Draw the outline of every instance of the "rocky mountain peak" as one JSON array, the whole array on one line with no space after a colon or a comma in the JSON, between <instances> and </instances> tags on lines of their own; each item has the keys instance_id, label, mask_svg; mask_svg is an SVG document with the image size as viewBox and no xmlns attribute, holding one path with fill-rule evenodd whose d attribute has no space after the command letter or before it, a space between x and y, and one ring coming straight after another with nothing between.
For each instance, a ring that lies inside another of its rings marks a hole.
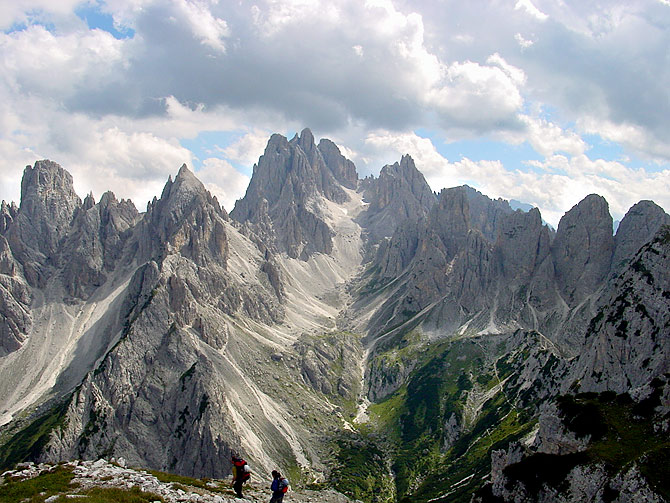
<instances>
[{"instance_id":1,"label":"rocky mountain peak","mask_svg":"<svg viewBox=\"0 0 670 503\"><path fill-rule=\"evenodd\" d=\"M85 198L82 204L82 208L85 212L95 206L95 199L92 193L89 193Z\"/></svg>"},{"instance_id":2,"label":"rocky mountain peak","mask_svg":"<svg viewBox=\"0 0 670 503\"><path fill-rule=\"evenodd\" d=\"M21 198L20 209L22 213L31 220L48 219L56 226L64 222L69 224L76 207L81 206L81 201L74 190L72 176L58 164L49 160L36 161L33 167L26 166L21 185Z\"/></svg>"},{"instance_id":3,"label":"rocky mountain peak","mask_svg":"<svg viewBox=\"0 0 670 503\"><path fill-rule=\"evenodd\" d=\"M22 225L31 227L42 236L31 243L47 256L54 254L60 241L67 231L72 220L75 210L83 204L74 190L72 176L59 165L49 160L42 160L35 163L34 167L26 166L21 185L21 193L20 214L27 221ZM30 244L31 240L27 239L23 243Z\"/></svg>"},{"instance_id":4,"label":"rocky mountain peak","mask_svg":"<svg viewBox=\"0 0 670 503\"><path fill-rule=\"evenodd\" d=\"M103 207L108 207L117 203L118 202L114 193L110 191L106 191L101 197L99 204Z\"/></svg>"},{"instance_id":5,"label":"rocky mountain peak","mask_svg":"<svg viewBox=\"0 0 670 503\"><path fill-rule=\"evenodd\" d=\"M640 248L642 246L649 241L664 224L670 224L670 217L662 208L651 201L644 200L639 202L630 208L620 223L615 236L615 248L612 263L612 267L615 272L619 271Z\"/></svg>"},{"instance_id":6,"label":"rocky mountain peak","mask_svg":"<svg viewBox=\"0 0 670 503\"><path fill-rule=\"evenodd\" d=\"M21 200L19 209L6 231L6 236L15 257L23 266L25 277L31 285L42 285L51 274L50 268L58 265L59 258L58 251L69 231L73 218L83 203L74 191L72 176L56 163L48 160L36 161L33 167L29 166L25 168L21 186Z\"/></svg>"},{"instance_id":7,"label":"rocky mountain peak","mask_svg":"<svg viewBox=\"0 0 670 503\"><path fill-rule=\"evenodd\" d=\"M330 140L326 139L321 139L318 145L318 149L321 153L326 164L336 179L345 187L355 190L358 184L358 175L354 163L341 154L340 150L336 144Z\"/></svg>"},{"instance_id":8,"label":"rocky mountain peak","mask_svg":"<svg viewBox=\"0 0 670 503\"><path fill-rule=\"evenodd\" d=\"M38 164L27 173L25 211L3 202L0 213L0 423L8 424L0 451L0 467L29 457L39 461L122 456L134 465L188 475L228 477L231 450L242 454L261 478L277 466L291 467L295 482L318 480L353 491L371 483L361 499L372 501L377 493L401 501L471 500L471 493L486 480L489 452L513 439L533 437L541 405L565 392L614 390L644 400L652 382L667 373L670 314L670 232L662 226L669 216L648 200L630 209L614 238L606 200L596 195L585 198L564 216L553 242L538 210L514 211L503 199L492 199L465 185L434 193L409 155L383 168L379 177L358 181L354 166L331 140L316 141L306 129L292 140L273 134L256 167L246 195L234 209L234 224L189 168L182 166L141 216L131 203L104 192L98 204L90 194L79 204L67 176L53 166ZM54 229L48 217L61 215L50 201L69 200L73 208L50 255L35 248ZM667 445L669 391L658 397L659 442L653 449ZM428 466L411 452L439 452ZM365 417L368 400L392 399L369 410L374 421ZM619 257L623 268L613 276L611 262ZM87 464L100 475L105 461ZM353 423L369 421L361 430Z\"/></svg>"},{"instance_id":9,"label":"rocky mountain peak","mask_svg":"<svg viewBox=\"0 0 670 503\"><path fill-rule=\"evenodd\" d=\"M468 200L470 218L472 227L478 229L487 240L493 242L497 239L500 229L502 223L513 211L508 201L501 199L491 199L475 189L464 184L463 189Z\"/></svg>"},{"instance_id":10,"label":"rocky mountain peak","mask_svg":"<svg viewBox=\"0 0 670 503\"><path fill-rule=\"evenodd\" d=\"M210 194L202 183L187 166L183 164L174 180L170 177L168 179L162 193L161 199L151 204L159 204L163 209L168 208L172 218L177 220L186 213L192 210L194 206L211 205L221 214L222 218L227 219L227 213L220 207L216 198Z\"/></svg>"},{"instance_id":11,"label":"rocky mountain peak","mask_svg":"<svg viewBox=\"0 0 670 503\"><path fill-rule=\"evenodd\" d=\"M0 234L5 234L7 230L13 221L16 216L18 212L18 208L13 201L10 205L3 200L0 205Z\"/></svg>"},{"instance_id":12,"label":"rocky mountain peak","mask_svg":"<svg viewBox=\"0 0 670 503\"><path fill-rule=\"evenodd\" d=\"M343 188L344 182L351 187L355 186L352 176L356 174L352 163L344 158L334 144L323 141L325 156L315 143L313 134L309 129L305 129L289 141L281 135L272 135L263 154L254 168L252 178L244 198L237 201L231 215L237 221L255 226L256 235L264 236L265 244L269 249L287 253L292 257L306 258L315 252L329 253L332 248L332 231L314 205L321 197L340 204L350 198Z\"/></svg>"},{"instance_id":13,"label":"rocky mountain peak","mask_svg":"<svg viewBox=\"0 0 670 503\"><path fill-rule=\"evenodd\" d=\"M440 193L438 199L438 203L434 206L429 215L429 227L433 228L446 248L446 256L450 258L454 256L459 250L463 249L468 233L471 228L470 207L465 186L448 189L443 189Z\"/></svg>"},{"instance_id":14,"label":"rocky mountain peak","mask_svg":"<svg viewBox=\"0 0 670 503\"><path fill-rule=\"evenodd\" d=\"M312 151L315 147L315 140L312 131L308 128L304 128L301 132L298 139L297 143L306 153Z\"/></svg>"},{"instance_id":15,"label":"rocky mountain peak","mask_svg":"<svg viewBox=\"0 0 670 503\"><path fill-rule=\"evenodd\" d=\"M579 304L586 296L595 291L609 273L614 245L614 239L612 233L612 219L607 201L601 196L592 193L576 205L561 218L552 247L557 282L566 302L571 306Z\"/></svg>"},{"instance_id":16,"label":"rocky mountain peak","mask_svg":"<svg viewBox=\"0 0 670 503\"><path fill-rule=\"evenodd\" d=\"M225 261L227 250L226 237L222 222L228 219L228 215L219 205L217 200L206 189L202 182L183 164L173 182L170 176L163 190L161 198L150 203L144 223L146 231L143 235L143 247L145 256L163 259L166 252L165 243L174 251L178 250L193 259L200 265L211 259Z\"/></svg>"},{"instance_id":17,"label":"rocky mountain peak","mask_svg":"<svg viewBox=\"0 0 670 503\"><path fill-rule=\"evenodd\" d=\"M497 266L507 281L517 279L528 280L537 267L550 253L550 242L548 230L543 224L538 208L532 208L529 212L518 210L507 216L502 223L496 244L496 252Z\"/></svg>"},{"instance_id":18,"label":"rocky mountain peak","mask_svg":"<svg viewBox=\"0 0 670 503\"><path fill-rule=\"evenodd\" d=\"M400 161L383 167L378 178L367 181L368 186L365 193L365 198L370 204L363 218L370 237L374 242L386 237L390 237L398 227L408 220L416 221L424 217L435 203L437 199L422 174L416 167L412 157L406 154Z\"/></svg>"}]
</instances>

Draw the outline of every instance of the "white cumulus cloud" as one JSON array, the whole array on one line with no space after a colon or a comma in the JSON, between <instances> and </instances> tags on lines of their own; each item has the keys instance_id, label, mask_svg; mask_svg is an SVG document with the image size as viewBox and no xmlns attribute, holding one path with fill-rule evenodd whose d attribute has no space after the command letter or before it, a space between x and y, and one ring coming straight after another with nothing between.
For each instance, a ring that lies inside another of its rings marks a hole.
<instances>
[{"instance_id":1,"label":"white cumulus cloud","mask_svg":"<svg viewBox=\"0 0 670 503\"><path fill-rule=\"evenodd\" d=\"M203 162L203 166L195 173L209 191L216 196L220 204L228 211L232 210L236 200L243 197L250 180L247 176L240 173L231 165L226 160L218 158L208 158Z\"/></svg>"}]
</instances>

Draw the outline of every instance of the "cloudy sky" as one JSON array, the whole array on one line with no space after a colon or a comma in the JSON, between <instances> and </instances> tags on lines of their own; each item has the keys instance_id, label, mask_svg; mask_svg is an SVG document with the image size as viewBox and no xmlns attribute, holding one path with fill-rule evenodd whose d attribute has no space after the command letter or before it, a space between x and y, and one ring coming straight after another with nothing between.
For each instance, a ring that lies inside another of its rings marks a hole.
<instances>
[{"instance_id":1,"label":"cloudy sky","mask_svg":"<svg viewBox=\"0 0 670 503\"><path fill-rule=\"evenodd\" d=\"M539 207L545 219L556 226L561 215L590 192L605 195L615 220L640 199L651 199L670 210L670 0L394 0L0 0L0 199L19 202L22 170L37 159L52 158L72 173L80 197L92 191L97 201L108 188L120 198L131 198L140 210L186 162L229 211L246 189L252 169L272 131L289 136L309 126L317 138L329 137L355 162L360 176L377 175L382 166L410 153L434 190L466 183L493 197L516 199Z\"/></svg>"}]
</instances>

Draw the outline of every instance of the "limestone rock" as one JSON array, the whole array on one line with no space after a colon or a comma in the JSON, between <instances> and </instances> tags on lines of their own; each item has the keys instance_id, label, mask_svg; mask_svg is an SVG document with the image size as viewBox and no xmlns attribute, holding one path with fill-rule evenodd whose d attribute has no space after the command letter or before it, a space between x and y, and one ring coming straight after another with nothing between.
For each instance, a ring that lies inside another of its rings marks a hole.
<instances>
[{"instance_id":1,"label":"limestone rock","mask_svg":"<svg viewBox=\"0 0 670 503\"><path fill-rule=\"evenodd\" d=\"M500 228L495 247L495 265L505 282L527 283L550 252L550 238L548 229L543 225L539 211L534 208L526 213L518 210L506 216L500 224Z\"/></svg>"},{"instance_id":2,"label":"limestone rock","mask_svg":"<svg viewBox=\"0 0 670 503\"><path fill-rule=\"evenodd\" d=\"M584 346L574 366L574 379L579 379L581 391L600 391L609 390L621 393L639 387L668 371L668 362L670 358L670 343L667 332L670 321L670 227L665 226L660 229L651 241L642 247L633 257L620 275L616 277L607 292L603 294L598 312L591 320L586 331Z\"/></svg>"},{"instance_id":3,"label":"limestone rock","mask_svg":"<svg viewBox=\"0 0 670 503\"><path fill-rule=\"evenodd\" d=\"M126 241L132 234L131 230L140 216L131 201L123 201L119 203L111 192L106 192L96 205L92 195L86 197L82 207L78 209L74 216L70 231L59 253L63 264L63 283L71 297L85 299L98 287L106 281L108 273L114 269L121 255Z\"/></svg>"},{"instance_id":4,"label":"limestone rock","mask_svg":"<svg viewBox=\"0 0 670 503\"><path fill-rule=\"evenodd\" d=\"M11 224L15 218L18 212L18 208L13 201L10 205L3 200L0 204L0 234L4 235Z\"/></svg>"},{"instance_id":5,"label":"limestone rock","mask_svg":"<svg viewBox=\"0 0 670 503\"><path fill-rule=\"evenodd\" d=\"M651 201L640 201L629 209L618 227L615 237L615 247L612 262L612 267L615 272L619 272L641 247L653 238L662 225L670 225L670 216L661 208Z\"/></svg>"},{"instance_id":6,"label":"limestone rock","mask_svg":"<svg viewBox=\"0 0 670 503\"><path fill-rule=\"evenodd\" d=\"M357 396L360 386L360 377L357 362L362 352L360 341L354 336L344 333L340 334L331 334L319 339L303 336L293 345L300 356L300 366L303 379L316 390L326 395L338 395L347 399L351 399Z\"/></svg>"},{"instance_id":7,"label":"limestone rock","mask_svg":"<svg viewBox=\"0 0 670 503\"><path fill-rule=\"evenodd\" d=\"M493 242L496 240L500 232L500 226L507 216L513 213L511 206L506 200L500 199L493 200L467 185L462 187L468 200L468 204L470 223L471 227L478 229L487 240Z\"/></svg>"},{"instance_id":8,"label":"limestone rock","mask_svg":"<svg viewBox=\"0 0 670 503\"><path fill-rule=\"evenodd\" d=\"M228 251L228 245L223 222L228 221L228 215L219 205L217 201L184 164L173 182L170 178L165 186L161 198L150 202L146 216L142 221L142 229L140 233L140 252L143 258L161 260L169 254L179 253L202 266L212 263L225 267Z\"/></svg>"},{"instance_id":9,"label":"limestone rock","mask_svg":"<svg viewBox=\"0 0 670 503\"><path fill-rule=\"evenodd\" d=\"M239 222L251 224L259 228L257 232L269 241L264 245L274 251L283 252L294 258L305 260L316 253L331 253L333 245L333 231L325 221L318 206L319 196L340 204L349 198L338 179L351 186L353 176L349 162L340 155L335 146L327 142L323 144L327 163L310 130L306 129L290 141L280 135L272 135L264 152L256 166L245 197L237 202L230 216Z\"/></svg>"},{"instance_id":10,"label":"limestone rock","mask_svg":"<svg viewBox=\"0 0 670 503\"><path fill-rule=\"evenodd\" d=\"M385 237L391 237L398 226L411 222L415 224L419 220L424 217L436 201L436 197L430 188L421 172L417 169L413 160L409 155L404 155L399 163L383 166L378 179L368 180L366 184L365 198L370 204L360 219L366 228L372 242L376 242Z\"/></svg>"},{"instance_id":11,"label":"limestone rock","mask_svg":"<svg viewBox=\"0 0 670 503\"><path fill-rule=\"evenodd\" d=\"M81 201L74 191L72 178L70 174L57 164L51 161L36 161L34 167L26 166L21 187L21 202L18 213L6 232L6 236L15 257L23 265L25 277L31 286L44 286L53 269L59 265L58 250L69 230L75 211L82 205Z\"/></svg>"},{"instance_id":12,"label":"limestone rock","mask_svg":"<svg viewBox=\"0 0 670 503\"><path fill-rule=\"evenodd\" d=\"M20 348L28 336L32 325L32 318L30 312L30 306L32 298L31 289L23 280L20 274L20 267L13 258L7 242L4 237L0 234L0 358Z\"/></svg>"},{"instance_id":13,"label":"limestone rock","mask_svg":"<svg viewBox=\"0 0 670 503\"><path fill-rule=\"evenodd\" d=\"M608 275L614 249L614 239L612 233L612 219L609 213L607 202L600 196L591 194L565 214L560 220L556 236L552 244L552 253L554 260L558 287L569 306L574 307L584 300L586 296L595 292Z\"/></svg>"},{"instance_id":14,"label":"limestone rock","mask_svg":"<svg viewBox=\"0 0 670 503\"><path fill-rule=\"evenodd\" d=\"M354 163L342 155L337 145L330 140L324 138L319 141L318 149L323 157L325 163L332 173L336 180L340 182L343 186L353 190L357 190L358 180L358 175Z\"/></svg>"}]
</instances>

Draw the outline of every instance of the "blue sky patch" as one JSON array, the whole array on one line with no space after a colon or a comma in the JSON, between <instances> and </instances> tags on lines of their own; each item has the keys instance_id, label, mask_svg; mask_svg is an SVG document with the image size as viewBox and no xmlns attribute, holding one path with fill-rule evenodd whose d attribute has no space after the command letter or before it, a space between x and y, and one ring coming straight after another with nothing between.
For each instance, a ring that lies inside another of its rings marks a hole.
<instances>
[{"instance_id":1,"label":"blue sky patch","mask_svg":"<svg viewBox=\"0 0 670 503\"><path fill-rule=\"evenodd\" d=\"M85 21L90 29L100 29L111 34L117 39L133 38L135 31L129 28L125 28L121 31L118 30L114 23L113 17L109 14L101 12L97 5L91 5L85 4L75 10L75 14L81 19Z\"/></svg>"},{"instance_id":2,"label":"blue sky patch","mask_svg":"<svg viewBox=\"0 0 670 503\"><path fill-rule=\"evenodd\" d=\"M513 145L503 142L490 140L485 138L446 142L437 135L423 129L419 129L415 133L424 138L429 138L439 153L449 161L453 163L465 158L475 161L485 160L492 161L500 160L507 169L519 169L526 172L530 169L523 161L536 160L540 161L544 159L526 142L519 145Z\"/></svg>"},{"instance_id":3,"label":"blue sky patch","mask_svg":"<svg viewBox=\"0 0 670 503\"><path fill-rule=\"evenodd\" d=\"M202 131L194 138L188 138L180 139L180 144L194 154L193 165L194 172L198 170L202 167L203 161L208 158L222 158L227 160L234 167L239 171L251 177L251 167L242 165L227 158L221 150L233 143L243 136L244 132Z\"/></svg>"}]
</instances>

